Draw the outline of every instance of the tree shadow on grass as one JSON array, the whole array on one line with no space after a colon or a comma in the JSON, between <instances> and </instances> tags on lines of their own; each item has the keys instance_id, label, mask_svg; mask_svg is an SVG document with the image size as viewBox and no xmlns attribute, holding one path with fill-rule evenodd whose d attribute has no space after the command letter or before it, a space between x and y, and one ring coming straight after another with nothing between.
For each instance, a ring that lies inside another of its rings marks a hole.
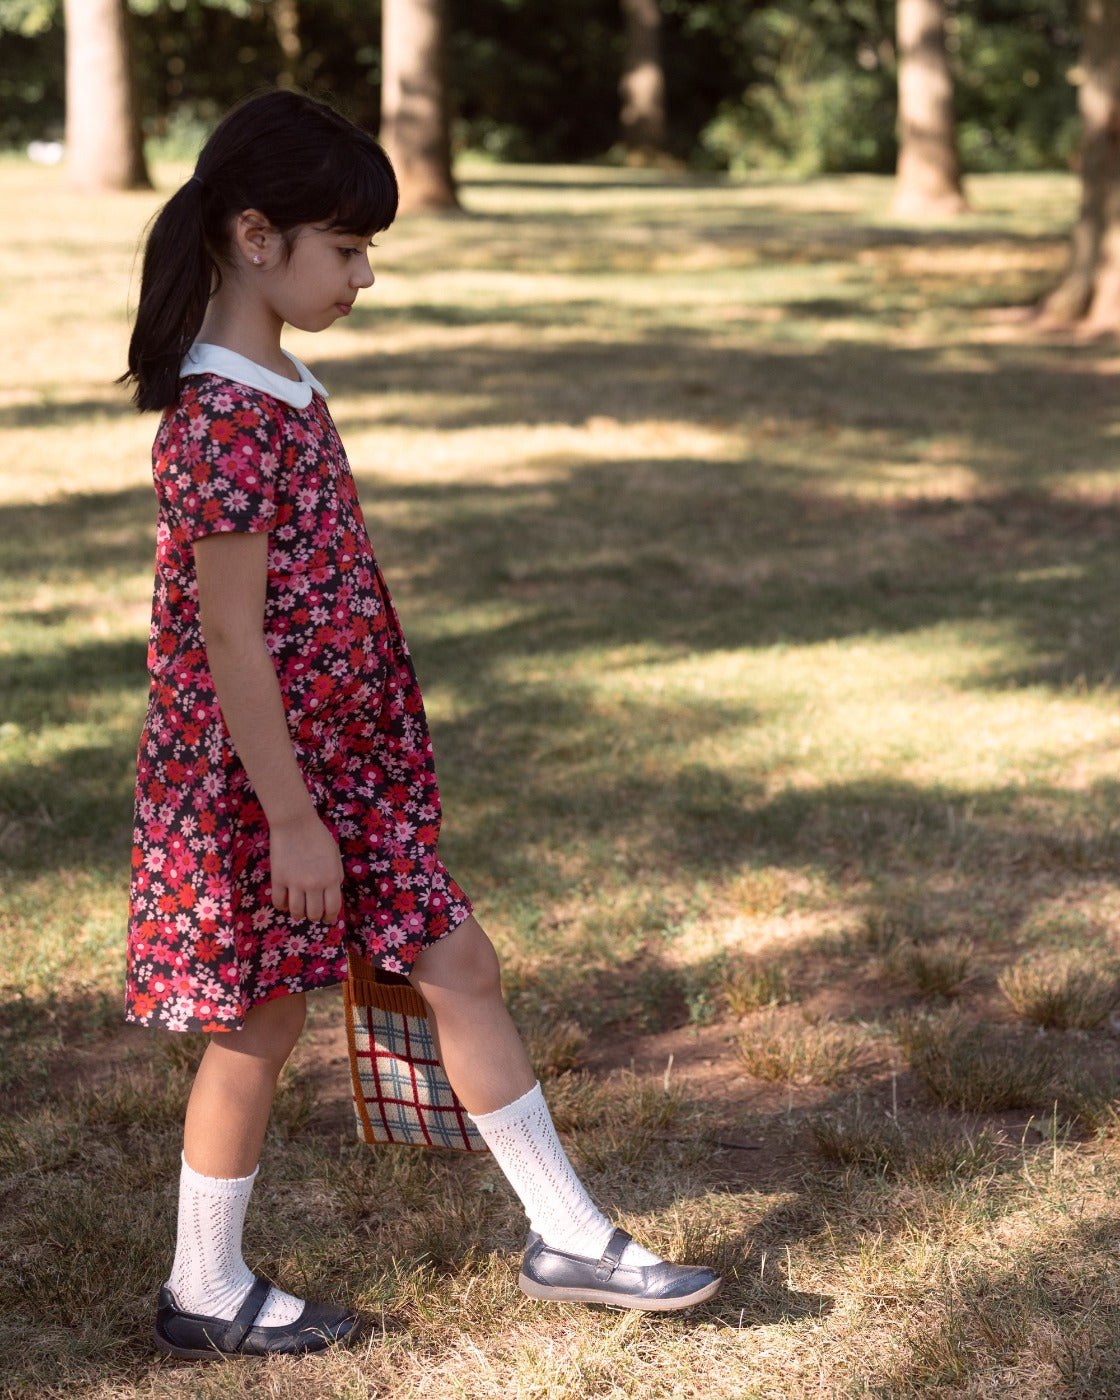
<instances>
[{"instance_id":1,"label":"tree shadow on grass","mask_svg":"<svg viewBox=\"0 0 1120 1400\"><path fill-rule=\"evenodd\" d=\"M107 390L105 397L59 401L47 399L37 403L0 405L0 430L34 430L46 427L57 428L133 416L136 409Z\"/></svg>"},{"instance_id":2,"label":"tree shadow on grass","mask_svg":"<svg viewBox=\"0 0 1120 1400\"><path fill-rule=\"evenodd\" d=\"M492 691L492 667L509 657L607 647L651 646L665 655L826 643L860 636L886 638L954 624L1007 628L1014 658L1003 667L992 659L973 683L995 689L1031 684L1108 684L1120 669L1120 616L1114 602L1120 582L1120 506L1111 501L1065 500L1043 489L996 488L979 500L875 502L835 499L765 462L697 462L681 459L652 463L594 463L544 476L536 488L417 485L393 489L394 498L410 508L386 533L386 555L402 564L407 579L399 600L423 676L430 676ZM494 604L510 620L457 637L446 619L462 604Z\"/></svg>"},{"instance_id":3,"label":"tree shadow on grass","mask_svg":"<svg viewBox=\"0 0 1120 1400\"><path fill-rule=\"evenodd\" d=\"M343 433L424 423L448 430L497 426L585 425L596 418L619 424L673 421L766 435L776 420L834 434L850 428L871 428L896 436L853 442L855 479L874 477L877 461L893 469L932 439L954 439L957 458L975 475L977 494L1019 491L1060 481L1064 469L1111 471L1115 459L1108 431L1116 405L1113 379L1101 371L1098 347L1065 348L1060 374L1052 365L1052 348L966 344L972 367L954 367L945 354L952 346L915 348L842 341L804 349L787 344L748 346L676 329L637 334L628 344L617 339L522 345L516 352L484 344L399 352L372 365L367 358L333 360L328 376L336 390L368 398L370 389L408 397L408 409L342 411ZM799 471L808 487L830 479L844 486L846 444L824 439L820 459L808 454Z\"/></svg>"},{"instance_id":4,"label":"tree shadow on grass","mask_svg":"<svg viewBox=\"0 0 1120 1400\"><path fill-rule=\"evenodd\" d=\"M550 827L573 836L576 823L607 836L606 812L622 840L650 860L655 838L665 844L661 861L698 874L767 842L755 811L762 772L731 777L690 761L691 742L756 724L750 704L695 696L660 698L654 689L589 706L587 684L620 648L628 668L719 651L744 652L930 632L941 626L999 628L1012 650L1004 664L995 653L956 683L999 691L1026 685L1105 685L1120 672L1120 506L1059 499L1042 490L1002 489L978 501L837 501L763 461L600 463L549 469L530 485L377 485L370 516L376 544L378 503L390 509L383 558L390 579L403 578L397 597L423 684L453 699L452 714L436 722L437 755L446 780L480 800L476 834L466 836L467 849L499 852L499 863L527 863ZM146 492L132 491L44 505L0 508L0 533L13 578L46 579L148 566L151 508ZM0 683L3 716L34 730L113 705L120 694L144 694L143 641L49 641L40 650L7 654ZM13 760L6 775L6 807L22 819L42 804L70 839L102 802L124 822L121 775L132 770L135 736L130 734L40 769ZM538 657L561 665L531 681L511 679L508 664ZM27 857L38 869L64 858L66 841L48 838L41 854ZM641 775L650 754L660 754L657 776ZM813 810L827 810L827 797L812 796ZM480 625L471 608L497 614Z\"/></svg>"},{"instance_id":5,"label":"tree shadow on grass","mask_svg":"<svg viewBox=\"0 0 1120 1400\"><path fill-rule=\"evenodd\" d=\"M132 488L120 491L77 493L39 504L0 504L0 559L12 593L18 580L31 584L150 568L155 552L156 502L152 488Z\"/></svg>"}]
</instances>

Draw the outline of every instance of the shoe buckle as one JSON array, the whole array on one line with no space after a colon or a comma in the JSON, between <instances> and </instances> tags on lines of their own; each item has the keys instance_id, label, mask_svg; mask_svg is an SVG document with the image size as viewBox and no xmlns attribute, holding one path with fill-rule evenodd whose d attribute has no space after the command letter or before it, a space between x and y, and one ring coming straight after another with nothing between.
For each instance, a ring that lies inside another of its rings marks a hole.
<instances>
[{"instance_id":1,"label":"shoe buckle","mask_svg":"<svg viewBox=\"0 0 1120 1400\"><path fill-rule=\"evenodd\" d=\"M627 1244L631 1242L631 1236L623 1230L616 1228L609 1239L595 1270L595 1278L597 1282L604 1283L610 1279L620 1263Z\"/></svg>"}]
</instances>

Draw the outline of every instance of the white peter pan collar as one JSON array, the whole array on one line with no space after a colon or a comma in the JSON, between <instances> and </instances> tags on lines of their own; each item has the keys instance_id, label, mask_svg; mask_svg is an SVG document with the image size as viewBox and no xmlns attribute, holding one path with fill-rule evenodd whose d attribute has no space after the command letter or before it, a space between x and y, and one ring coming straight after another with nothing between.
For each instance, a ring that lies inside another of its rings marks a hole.
<instances>
[{"instance_id":1,"label":"white peter pan collar","mask_svg":"<svg viewBox=\"0 0 1120 1400\"><path fill-rule=\"evenodd\" d=\"M314 392L326 399L329 393L300 360L285 350L280 351L296 368L300 377L298 382L286 378L229 349L204 342L196 342L185 355L180 367L180 377L209 373L266 393L297 409L308 408Z\"/></svg>"}]
</instances>

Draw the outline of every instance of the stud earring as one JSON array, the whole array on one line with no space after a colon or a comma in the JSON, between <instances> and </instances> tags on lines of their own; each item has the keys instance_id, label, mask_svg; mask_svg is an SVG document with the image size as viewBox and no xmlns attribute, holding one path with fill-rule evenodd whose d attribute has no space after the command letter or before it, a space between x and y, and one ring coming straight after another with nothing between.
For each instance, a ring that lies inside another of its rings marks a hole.
<instances>
[{"instance_id":1,"label":"stud earring","mask_svg":"<svg viewBox=\"0 0 1120 1400\"><path fill-rule=\"evenodd\" d=\"M255 265L260 265L262 262L262 257L258 254L254 254L252 260Z\"/></svg>"}]
</instances>

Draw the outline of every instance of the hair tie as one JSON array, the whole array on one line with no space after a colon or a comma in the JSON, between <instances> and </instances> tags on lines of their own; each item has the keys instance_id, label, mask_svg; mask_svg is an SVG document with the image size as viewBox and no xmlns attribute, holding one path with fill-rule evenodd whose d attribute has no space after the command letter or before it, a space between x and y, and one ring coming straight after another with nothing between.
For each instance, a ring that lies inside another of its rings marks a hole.
<instances>
[{"instance_id":1,"label":"hair tie","mask_svg":"<svg viewBox=\"0 0 1120 1400\"><path fill-rule=\"evenodd\" d=\"M197 184L201 187L203 187L204 183L201 177L193 173L187 183L190 184Z\"/></svg>"}]
</instances>

